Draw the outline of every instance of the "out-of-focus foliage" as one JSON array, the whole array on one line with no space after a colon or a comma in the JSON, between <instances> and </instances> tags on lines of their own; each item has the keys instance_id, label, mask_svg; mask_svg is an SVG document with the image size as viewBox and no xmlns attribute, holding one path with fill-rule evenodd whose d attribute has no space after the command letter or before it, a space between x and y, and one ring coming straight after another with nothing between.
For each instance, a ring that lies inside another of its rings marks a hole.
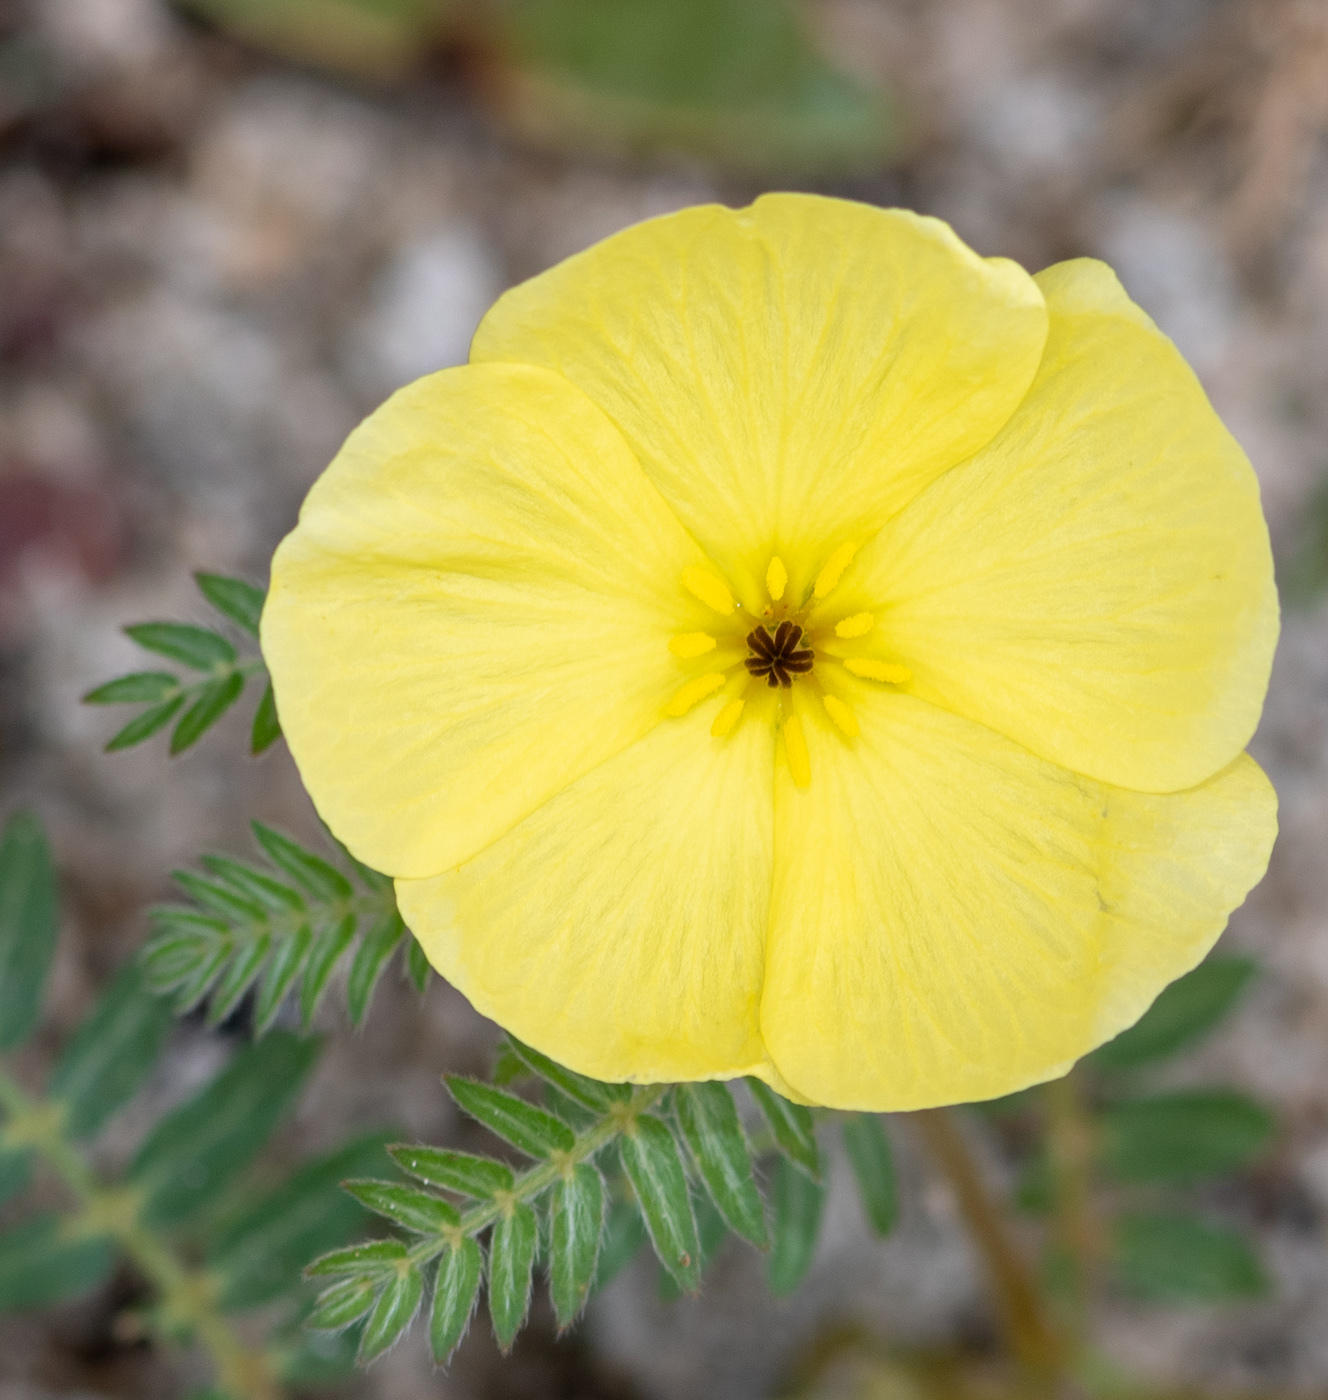
<instances>
[{"instance_id":1,"label":"out-of-focus foliage","mask_svg":"<svg viewBox=\"0 0 1328 1400\"><path fill-rule=\"evenodd\" d=\"M449 47L466 54L478 95L505 129L542 146L616 157L689 157L752 173L848 172L877 167L900 152L905 126L893 96L841 71L820 52L795 0L499 0L463 5L453 0L178 0L187 10L250 42L288 57L371 78L396 78L419 66L431 51Z\"/></svg>"}]
</instances>

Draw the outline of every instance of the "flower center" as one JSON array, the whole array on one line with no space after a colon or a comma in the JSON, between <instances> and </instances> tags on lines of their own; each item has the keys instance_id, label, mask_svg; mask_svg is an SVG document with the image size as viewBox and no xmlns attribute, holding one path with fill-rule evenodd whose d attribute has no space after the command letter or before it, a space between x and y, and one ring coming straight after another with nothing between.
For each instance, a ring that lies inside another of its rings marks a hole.
<instances>
[{"instance_id":1,"label":"flower center","mask_svg":"<svg viewBox=\"0 0 1328 1400\"><path fill-rule=\"evenodd\" d=\"M846 743L856 739L860 729L851 705L853 678L900 687L912 678L907 667L876 655L875 615L865 612L848 613L832 596L856 552L856 544L844 543L828 555L802 599L785 599L790 576L780 557L772 557L765 579L769 602L759 608L757 616L739 603L720 573L700 564L687 569L681 578L684 590L720 618L707 631L679 633L670 640L669 652L693 674L668 700L664 714L678 718L712 696L723 699L709 728L717 739L731 733L745 713L767 713L780 733L793 782L804 788L810 781L810 764L800 711L818 710ZM766 697L755 688L764 678ZM804 679L801 688L793 685L795 677ZM703 667L690 665L705 657Z\"/></svg>"},{"instance_id":2,"label":"flower center","mask_svg":"<svg viewBox=\"0 0 1328 1400\"><path fill-rule=\"evenodd\" d=\"M772 634L767 625L758 625L745 638L751 654L745 660L746 669L753 677L766 677L770 688L792 689L792 675L811 673L814 660L814 651L802 645L804 634L803 628L785 619Z\"/></svg>"}]
</instances>

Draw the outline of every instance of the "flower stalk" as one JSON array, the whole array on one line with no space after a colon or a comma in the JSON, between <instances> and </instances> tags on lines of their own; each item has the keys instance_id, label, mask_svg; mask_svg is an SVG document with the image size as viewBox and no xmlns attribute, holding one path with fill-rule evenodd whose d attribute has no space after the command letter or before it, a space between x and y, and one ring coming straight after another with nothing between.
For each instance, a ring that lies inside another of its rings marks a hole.
<instances>
[{"instance_id":1,"label":"flower stalk","mask_svg":"<svg viewBox=\"0 0 1328 1400\"><path fill-rule=\"evenodd\" d=\"M0 1126L0 1142L9 1147L33 1149L61 1180L78 1204L71 1221L74 1230L112 1237L156 1290L162 1317L172 1330L179 1328L191 1334L210 1356L220 1390L235 1400L281 1400L283 1393L270 1357L249 1348L217 1307L211 1282L206 1272L185 1266L162 1238L139 1219L137 1195L130 1189L108 1186L100 1180L77 1149L64 1137L59 1106L34 1099L5 1071L0 1068L0 1107L7 1116Z\"/></svg>"}]
</instances>

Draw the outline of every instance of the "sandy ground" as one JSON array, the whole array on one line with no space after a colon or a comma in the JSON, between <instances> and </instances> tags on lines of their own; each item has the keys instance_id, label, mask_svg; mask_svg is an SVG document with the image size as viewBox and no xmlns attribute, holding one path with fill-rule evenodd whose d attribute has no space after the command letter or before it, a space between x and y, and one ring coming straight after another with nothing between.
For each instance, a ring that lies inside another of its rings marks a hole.
<instances>
[{"instance_id":1,"label":"sandy ground","mask_svg":"<svg viewBox=\"0 0 1328 1400\"><path fill-rule=\"evenodd\" d=\"M246 852L249 816L310 832L310 809L284 749L250 761L241 718L169 766L161 743L103 758L116 716L79 706L82 691L137 661L118 626L153 616L204 618L189 573L197 567L261 578L305 491L353 424L398 383L464 358L472 328L498 291L632 220L711 197L741 203L758 190L699 168L635 171L514 151L447 85L370 92L276 63L185 24L156 0L44 0L0 9L0 54L36 56L0 99L0 810L31 803L48 822L65 881L68 917L37 1065L144 934L143 906L168 891L168 871L209 848ZM1328 9L1318 0L828 0L815 8L825 41L855 69L898 85L918 118L917 147L897 169L824 189L943 215L975 247L1037 268L1068 255L1102 255L1188 356L1258 469L1280 563L1303 557L1328 463ZM1233 1027L1177 1073L1200 1081L1222 1075L1278 1105L1284 1129L1273 1161L1216 1204L1256 1227L1278 1289L1270 1302L1238 1308L1152 1311L1114 1305L1103 1322L1108 1348L1147 1373L1223 1386L1328 1389L1328 826L1328 611L1312 598L1291 610L1256 751L1282 796L1282 835L1267 879L1233 921L1227 944L1256 952L1267 972ZM345 1393L379 1397L631 1397L745 1400L773 1394L804 1350L843 1328L915 1345L984 1333L984 1298L945 1192L928 1183L901 1122L906 1220L889 1243L871 1241L841 1169L813 1274L790 1302L769 1300L755 1258L732 1246L699 1301L661 1304L651 1269L637 1266L600 1298L573 1339L555 1345L543 1316L505 1364L478 1327L447 1378L432 1375L416 1337ZM483 1069L495 1034L457 995L436 984L424 1002L389 984L359 1035L328 1011L329 1050L286 1147L327 1146L353 1127L390 1121L433 1140L462 1132L436 1081L443 1068ZM113 1339L111 1294L46 1315L0 1319L0 1400L184 1394L180 1365ZM224 1053L216 1037L183 1032L152 1095L179 1097ZM105 1144L108 1157L127 1151L132 1122Z\"/></svg>"}]
</instances>

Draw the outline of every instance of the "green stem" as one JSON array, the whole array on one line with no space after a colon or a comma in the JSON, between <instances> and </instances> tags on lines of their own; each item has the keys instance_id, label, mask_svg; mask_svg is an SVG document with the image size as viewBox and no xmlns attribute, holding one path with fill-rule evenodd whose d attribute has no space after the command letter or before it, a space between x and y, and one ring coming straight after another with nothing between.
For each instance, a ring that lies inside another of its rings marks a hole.
<instances>
[{"instance_id":1,"label":"green stem","mask_svg":"<svg viewBox=\"0 0 1328 1400\"><path fill-rule=\"evenodd\" d=\"M577 1136L571 1149L552 1154L550 1159L518 1175L511 1191L502 1193L493 1201L477 1206L462 1216L460 1224L449 1233L454 1238L474 1235L503 1216L516 1203L534 1199L570 1172L575 1165L590 1158L619 1135L630 1130L637 1116L657 1103L672 1086L661 1084L638 1087L629 1099L613 1106L606 1115ZM449 1247L449 1238L423 1239L410 1253L411 1261L421 1268Z\"/></svg>"},{"instance_id":2,"label":"green stem","mask_svg":"<svg viewBox=\"0 0 1328 1400\"><path fill-rule=\"evenodd\" d=\"M1043 1087L1048 1116L1048 1144L1052 1172L1054 1213L1052 1225L1053 1237L1066 1269L1067 1322L1073 1335L1081 1342L1085 1340L1092 1290L1102 1251L1100 1235L1092 1210L1093 1129L1079 1092L1078 1082L1073 1072Z\"/></svg>"},{"instance_id":3,"label":"green stem","mask_svg":"<svg viewBox=\"0 0 1328 1400\"><path fill-rule=\"evenodd\" d=\"M1047 1321L1040 1291L1010 1235L1006 1222L990 1197L978 1167L950 1113L944 1109L930 1109L912 1115L928 1147L952 1189L961 1214L990 1276L1015 1359L1032 1375L1049 1384L1061 1374L1064 1364L1062 1343Z\"/></svg>"},{"instance_id":4,"label":"green stem","mask_svg":"<svg viewBox=\"0 0 1328 1400\"><path fill-rule=\"evenodd\" d=\"M211 1283L206 1273L184 1266L165 1242L139 1219L137 1194L130 1188L105 1186L62 1132L60 1106L35 1100L7 1073L0 1068L0 1107L9 1115L0 1132L8 1145L35 1149L66 1186L79 1204L77 1223L89 1233L109 1236L116 1240L157 1291L165 1318L189 1330L210 1355L221 1388L237 1400L281 1400L282 1391L265 1354L249 1350L215 1305Z\"/></svg>"}]
</instances>

